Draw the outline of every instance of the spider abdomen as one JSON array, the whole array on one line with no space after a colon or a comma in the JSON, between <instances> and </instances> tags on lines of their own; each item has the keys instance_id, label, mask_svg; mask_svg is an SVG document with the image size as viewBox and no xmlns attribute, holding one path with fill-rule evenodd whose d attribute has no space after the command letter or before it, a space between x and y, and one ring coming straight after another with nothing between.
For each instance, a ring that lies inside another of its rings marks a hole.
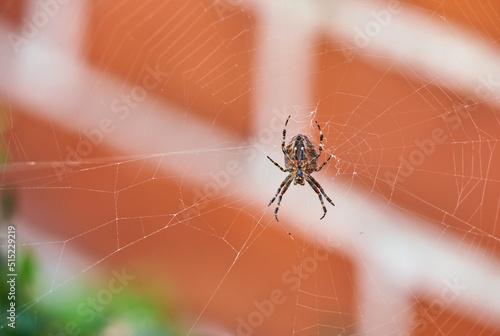
<instances>
[{"instance_id":1,"label":"spider abdomen","mask_svg":"<svg viewBox=\"0 0 500 336\"><path fill-rule=\"evenodd\" d=\"M318 153L317 152L315 147L308 137L302 134L297 134L299 135L294 136L286 147L285 151L286 151L289 157L285 156L285 167L288 169L293 167L292 161L298 163L300 162L305 165L301 168L306 174L310 174L318 169L318 165L316 157Z\"/></svg>"}]
</instances>

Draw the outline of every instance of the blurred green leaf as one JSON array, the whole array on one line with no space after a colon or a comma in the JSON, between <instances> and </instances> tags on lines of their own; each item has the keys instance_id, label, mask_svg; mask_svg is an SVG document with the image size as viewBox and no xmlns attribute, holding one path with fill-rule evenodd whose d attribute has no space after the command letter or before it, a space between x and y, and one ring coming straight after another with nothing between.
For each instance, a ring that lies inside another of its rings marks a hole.
<instances>
[{"instance_id":1,"label":"blurred green leaf","mask_svg":"<svg viewBox=\"0 0 500 336\"><path fill-rule=\"evenodd\" d=\"M2 191L1 200L1 218L4 222L8 222L12 217L15 211L16 205L15 191L11 189L6 189Z\"/></svg>"}]
</instances>

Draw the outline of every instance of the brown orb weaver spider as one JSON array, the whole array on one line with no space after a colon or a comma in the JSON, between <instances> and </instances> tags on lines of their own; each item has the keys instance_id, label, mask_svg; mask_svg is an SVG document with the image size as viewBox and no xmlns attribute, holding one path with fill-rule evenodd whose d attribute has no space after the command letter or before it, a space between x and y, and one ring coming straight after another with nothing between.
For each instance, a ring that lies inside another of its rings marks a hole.
<instances>
[{"instance_id":1,"label":"brown orb weaver spider","mask_svg":"<svg viewBox=\"0 0 500 336\"><path fill-rule=\"evenodd\" d=\"M323 195L331 205L335 205L332 201L326 194L321 186L311 175L314 172L318 172L329 162L333 155L332 155L318 168L318 159L322 152L323 148L323 134L317 121L315 121L320 133L320 137L319 152L317 152L315 147L307 136L299 134L293 137L285 148L286 128L291 115L289 115L285 123L283 131L282 151L284 156L286 170L268 156L268 159L283 172L289 172L289 174L283 181L279 187L275 195L271 200L268 205L269 206L273 203L279 194L277 205L274 212L276 220L279 222L277 215L282 198L293 180L295 184L304 185L306 181L317 194L322 205L324 213L320 219L324 218L327 212L322 196Z\"/></svg>"}]
</instances>

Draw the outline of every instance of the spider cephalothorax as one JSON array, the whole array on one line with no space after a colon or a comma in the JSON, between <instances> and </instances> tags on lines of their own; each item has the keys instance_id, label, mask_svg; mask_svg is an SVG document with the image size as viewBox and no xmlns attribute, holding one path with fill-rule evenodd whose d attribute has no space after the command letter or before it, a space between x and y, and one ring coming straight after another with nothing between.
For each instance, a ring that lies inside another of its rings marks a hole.
<instances>
[{"instance_id":1,"label":"spider cephalothorax","mask_svg":"<svg viewBox=\"0 0 500 336\"><path fill-rule=\"evenodd\" d=\"M284 179L275 195L271 200L267 206L271 205L279 194L277 205L274 212L276 220L279 221L277 215L283 194L286 192L292 181L296 184L303 185L307 182L318 195L323 208L324 213L321 219L323 219L327 211L323 201L322 194L330 204L335 205L326 194L321 186L310 174L319 171L328 163L332 156L330 156L318 169L318 159L321 154L323 147L323 135L320 127L316 120L320 135L319 153L307 136L300 134L294 136L285 148L286 129L290 116L286 120L283 132L282 153L283 151L286 170L268 156L267 157L270 161L284 172L289 172L289 175Z\"/></svg>"}]
</instances>

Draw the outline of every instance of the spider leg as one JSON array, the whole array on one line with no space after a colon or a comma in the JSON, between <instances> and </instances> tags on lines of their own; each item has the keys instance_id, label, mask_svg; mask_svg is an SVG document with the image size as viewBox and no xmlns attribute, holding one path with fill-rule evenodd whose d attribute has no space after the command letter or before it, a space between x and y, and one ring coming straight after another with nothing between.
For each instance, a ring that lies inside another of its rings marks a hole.
<instances>
[{"instance_id":1,"label":"spider leg","mask_svg":"<svg viewBox=\"0 0 500 336\"><path fill-rule=\"evenodd\" d=\"M324 218L327 212L322 196L318 188L314 182L310 179L311 177L306 175L306 180L314 191L316 192L318 196L322 206L324 213L320 220Z\"/></svg>"},{"instance_id":2,"label":"spider leg","mask_svg":"<svg viewBox=\"0 0 500 336\"><path fill-rule=\"evenodd\" d=\"M332 202L332 201L326 194L321 186L312 176L308 175L306 176L312 181L327 200L328 202L334 206L336 205Z\"/></svg>"},{"instance_id":3,"label":"spider leg","mask_svg":"<svg viewBox=\"0 0 500 336\"><path fill-rule=\"evenodd\" d=\"M330 160L333 156L332 154L331 156L315 171L319 172Z\"/></svg>"},{"instance_id":4,"label":"spider leg","mask_svg":"<svg viewBox=\"0 0 500 336\"><path fill-rule=\"evenodd\" d=\"M273 203L280 192L284 186L288 183L291 178L291 175L293 174L289 174L283 181L280 185L276 193L269 203L268 206L269 206Z\"/></svg>"},{"instance_id":5,"label":"spider leg","mask_svg":"<svg viewBox=\"0 0 500 336\"><path fill-rule=\"evenodd\" d=\"M274 211L276 220L279 222L277 214L279 209L282 198L282 197L289 187L291 183L293 180L293 178L290 178L286 183L281 191L280 196L279 194L277 205ZM292 174L288 175L291 176L292 176Z\"/></svg>"},{"instance_id":6,"label":"spider leg","mask_svg":"<svg viewBox=\"0 0 500 336\"><path fill-rule=\"evenodd\" d=\"M287 170L283 168L277 163L268 156L266 157L276 166L282 171L285 172L287 172Z\"/></svg>"},{"instance_id":7,"label":"spider leg","mask_svg":"<svg viewBox=\"0 0 500 336\"><path fill-rule=\"evenodd\" d=\"M315 121L317 126L320 133L320 137L319 152L315 157L310 160L309 160L308 164L319 157L321 155L323 148L323 134L321 129L317 121ZM319 172L330 160L333 156L332 154L316 171L318 171ZM320 185L316 182L316 183L318 186Z\"/></svg>"},{"instance_id":8,"label":"spider leg","mask_svg":"<svg viewBox=\"0 0 500 336\"><path fill-rule=\"evenodd\" d=\"M320 133L320 140L319 149L319 153L318 157L321 153L323 148L323 134L321 129L317 121L315 121L317 126Z\"/></svg>"},{"instance_id":9,"label":"spider leg","mask_svg":"<svg viewBox=\"0 0 500 336\"><path fill-rule=\"evenodd\" d=\"M285 123L285 125L283 131L283 136L282 147L282 151L286 158L288 158L289 161L293 161L292 159L286 151L285 142L286 134L286 130L288 122L291 116L292 115L289 115Z\"/></svg>"},{"instance_id":10,"label":"spider leg","mask_svg":"<svg viewBox=\"0 0 500 336\"><path fill-rule=\"evenodd\" d=\"M285 123L285 125L283 131L283 136L282 147L282 151L287 157L288 155L285 149L285 144L286 132L286 128L289 120L291 116L292 115L289 115Z\"/></svg>"}]
</instances>

